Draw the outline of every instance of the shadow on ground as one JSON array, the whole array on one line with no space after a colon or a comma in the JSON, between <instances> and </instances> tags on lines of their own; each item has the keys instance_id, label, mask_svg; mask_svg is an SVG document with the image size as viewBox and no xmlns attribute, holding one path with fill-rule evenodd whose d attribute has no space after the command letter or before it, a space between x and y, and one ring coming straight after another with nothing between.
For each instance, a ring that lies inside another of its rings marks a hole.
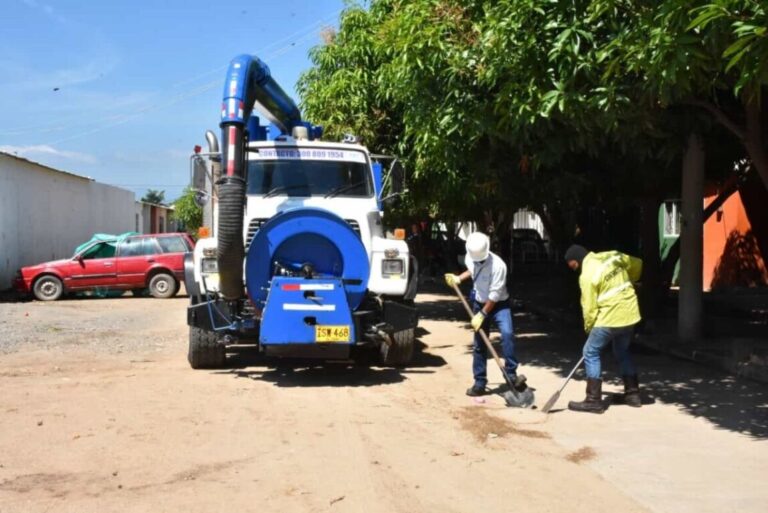
<instances>
[{"instance_id":1,"label":"shadow on ground","mask_svg":"<svg viewBox=\"0 0 768 513\"><path fill-rule=\"evenodd\" d=\"M356 355L355 359L332 361L267 357L259 353L254 346L233 346L228 349L228 370L216 372L217 374L232 375L237 377L271 382L280 387L360 387L386 385L402 382L410 374L432 373L447 363L442 357L429 353L425 344L417 339L412 362L406 368L379 367L376 362L376 354L372 351Z\"/></svg>"},{"instance_id":2,"label":"shadow on ground","mask_svg":"<svg viewBox=\"0 0 768 513\"><path fill-rule=\"evenodd\" d=\"M656 402L674 405L690 415L703 418L720 428L745 434L757 440L768 439L768 385L733 376L725 372L674 358L633 344L632 351L639 370L644 404L650 408ZM521 372L525 374L525 367L539 367L556 372L564 379L579 359L585 337L572 310L566 308L561 318L554 309L548 308L545 315L537 313L532 301L523 298L513 301L514 323L516 334L516 351L522 365ZM466 321L466 315L461 305L447 296L445 300L429 300L419 305L422 318L436 320ZM608 349L603 354L603 377L608 382L620 384L621 380L612 353ZM577 372L569 387L585 388L583 368ZM540 401L544 401L557 390L540 390L536 391ZM615 407L621 407L619 398L607 394L605 400ZM471 353L471 331L467 329L466 353ZM558 403L557 408L562 409L564 405ZM496 365L489 361L489 368Z\"/></svg>"}]
</instances>

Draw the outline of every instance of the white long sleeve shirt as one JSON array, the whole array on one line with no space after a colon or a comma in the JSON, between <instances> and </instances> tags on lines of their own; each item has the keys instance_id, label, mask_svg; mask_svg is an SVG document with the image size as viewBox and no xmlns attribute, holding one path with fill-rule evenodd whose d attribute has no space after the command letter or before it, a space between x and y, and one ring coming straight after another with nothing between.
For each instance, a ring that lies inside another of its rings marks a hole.
<instances>
[{"instance_id":1,"label":"white long sleeve shirt","mask_svg":"<svg viewBox=\"0 0 768 513\"><path fill-rule=\"evenodd\" d=\"M465 264L472 276L475 292L475 298L477 302L484 303L489 300L496 302L501 302L507 300L509 296L506 285L507 266L501 258L490 251L488 258L482 264L475 262L467 255L465 257Z\"/></svg>"}]
</instances>

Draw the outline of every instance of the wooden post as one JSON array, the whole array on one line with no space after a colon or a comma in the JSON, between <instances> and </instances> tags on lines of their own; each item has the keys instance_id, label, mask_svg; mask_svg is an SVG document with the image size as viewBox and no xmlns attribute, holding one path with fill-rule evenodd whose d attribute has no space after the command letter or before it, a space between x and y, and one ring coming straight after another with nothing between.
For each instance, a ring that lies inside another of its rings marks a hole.
<instances>
[{"instance_id":1,"label":"wooden post","mask_svg":"<svg viewBox=\"0 0 768 513\"><path fill-rule=\"evenodd\" d=\"M681 342L690 343L700 338L702 333L703 241L703 216L704 166L705 154L700 137L696 134L690 134L683 161L682 180L682 195L680 247L680 272L679 277L680 287L678 307L678 337Z\"/></svg>"}]
</instances>

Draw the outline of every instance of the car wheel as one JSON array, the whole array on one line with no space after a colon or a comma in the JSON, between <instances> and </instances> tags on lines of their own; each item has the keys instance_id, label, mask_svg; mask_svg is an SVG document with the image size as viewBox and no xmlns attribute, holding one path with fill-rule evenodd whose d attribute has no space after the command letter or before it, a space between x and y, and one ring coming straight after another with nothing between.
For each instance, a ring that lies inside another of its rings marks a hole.
<instances>
[{"instance_id":1,"label":"car wheel","mask_svg":"<svg viewBox=\"0 0 768 513\"><path fill-rule=\"evenodd\" d=\"M51 275L46 275L37 279L33 287L33 293L36 299L43 301L53 301L59 299L63 293L63 285L60 279Z\"/></svg>"},{"instance_id":2,"label":"car wheel","mask_svg":"<svg viewBox=\"0 0 768 513\"><path fill-rule=\"evenodd\" d=\"M156 298L170 298L174 296L177 290L176 279L172 276L165 273L159 273L152 277L149 283L149 290L151 295Z\"/></svg>"}]
</instances>

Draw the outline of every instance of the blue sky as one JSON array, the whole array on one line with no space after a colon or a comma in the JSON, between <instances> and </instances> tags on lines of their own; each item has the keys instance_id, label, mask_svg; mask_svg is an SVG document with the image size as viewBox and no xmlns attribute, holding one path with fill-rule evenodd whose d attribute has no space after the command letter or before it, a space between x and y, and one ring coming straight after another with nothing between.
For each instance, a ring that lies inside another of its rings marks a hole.
<instances>
[{"instance_id":1,"label":"blue sky","mask_svg":"<svg viewBox=\"0 0 768 513\"><path fill-rule=\"evenodd\" d=\"M0 150L60 169L132 190L140 198L148 188L166 190L166 200L176 199L189 179L188 158L195 144L203 145L205 129L218 130L219 111L226 69L232 57L244 53L256 54L269 65L275 79L298 101L294 86L301 72L309 67L308 50L321 43L320 32L324 27L337 27L344 0L255 0L251 1L147 0L0 0L0 10L3 14L3 43L0 47Z\"/></svg>"}]
</instances>

